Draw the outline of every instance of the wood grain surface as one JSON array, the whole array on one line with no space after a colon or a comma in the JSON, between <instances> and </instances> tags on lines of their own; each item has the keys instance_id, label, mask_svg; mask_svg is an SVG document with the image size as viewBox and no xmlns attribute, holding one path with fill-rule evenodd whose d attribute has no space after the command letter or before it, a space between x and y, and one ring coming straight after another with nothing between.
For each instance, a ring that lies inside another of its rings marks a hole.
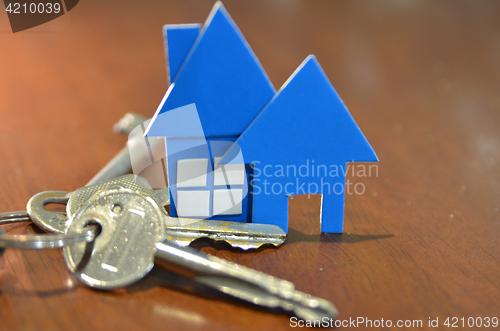
<instances>
[{"instance_id":1,"label":"wood grain surface","mask_svg":"<svg viewBox=\"0 0 500 331\"><path fill-rule=\"evenodd\" d=\"M290 199L290 231L284 246L247 252L205 242L195 244L200 250L294 282L299 290L330 300L339 308L341 321L360 317L372 320L421 320L426 330L429 319L438 319L441 330L447 317L500 317L500 3L491 1L231 1L223 2L252 47L277 89L308 54L314 54L380 158L377 175L366 177L348 175L351 182L364 184L365 193L346 195L345 234L319 234L319 196L301 196ZM115 135L110 128L127 111L152 116L168 86L162 36L162 24L205 22L213 1L81 1L71 12L51 22L13 35L3 8L0 17L0 211L23 210L30 196L42 190L73 190L85 184L124 144L127 137ZM0 330L278 330L290 328L290 318L231 300L157 268L143 280L127 288L109 292L95 291L82 285L68 272L60 250L27 250L7 249L0 258ZM42 232L30 224L21 223L4 227L13 234Z\"/></svg>"}]
</instances>

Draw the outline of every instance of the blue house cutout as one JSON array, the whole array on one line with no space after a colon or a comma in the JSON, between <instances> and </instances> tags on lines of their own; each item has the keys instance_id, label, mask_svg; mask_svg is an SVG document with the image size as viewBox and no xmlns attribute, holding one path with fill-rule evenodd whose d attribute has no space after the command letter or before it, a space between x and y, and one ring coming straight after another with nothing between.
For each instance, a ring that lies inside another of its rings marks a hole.
<instances>
[{"instance_id":1,"label":"blue house cutout","mask_svg":"<svg viewBox=\"0 0 500 331\"><path fill-rule=\"evenodd\" d=\"M277 93L251 49L223 6L218 1L203 28L196 24L165 27L166 49L171 84L146 131L146 136L166 136L168 178L171 197L171 216L274 224L288 232L288 197L295 194L322 193L321 232L341 233L343 229L345 171L347 162L360 161L378 161L376 155L326 76L314 56L308 56Z\"/></svg>"}]
</instances>

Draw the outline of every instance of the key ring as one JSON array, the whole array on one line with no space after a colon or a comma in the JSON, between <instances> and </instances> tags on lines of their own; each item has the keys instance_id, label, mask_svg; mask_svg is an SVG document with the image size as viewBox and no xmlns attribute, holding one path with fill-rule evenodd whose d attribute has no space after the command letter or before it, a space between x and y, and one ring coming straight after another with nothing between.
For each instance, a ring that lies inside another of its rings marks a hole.
<instances>
[{"instance_id":1,"label":"key ring","mask_svg":"<svg viewBox=\"0 0 500 331\"><path fill-rule=\"evenodd\" d=\"M68 235L60 234L32 235L15 235L5 234L3 230L0 227L0 247L9 247L27 249L61 248L61 247L77 243L84 242L88 243L93 241L97 235L99 230L99 227L95 225L90 225L74 233ZM0 225L27 221L31 221L27 212L16 212L0 213Z\"/></svg>"},{"instance_id":2,"label":"key ring","mask_svg":"<svg viewBox=\"0 0 500 331\"><path fill-rule=\"evenodd\" d=\"M31 220L28 213L25 211L13 211L15 212L0 213L0 224L5 224L18 222L25 221L29 221Z\"/></svg>"}]
</instances>

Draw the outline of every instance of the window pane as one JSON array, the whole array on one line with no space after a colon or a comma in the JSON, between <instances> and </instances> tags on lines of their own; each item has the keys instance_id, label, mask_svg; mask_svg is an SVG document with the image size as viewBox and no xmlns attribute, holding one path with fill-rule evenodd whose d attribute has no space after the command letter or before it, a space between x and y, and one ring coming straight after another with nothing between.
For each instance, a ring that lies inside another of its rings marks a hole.
<instances>
[{"instance_id":1,"label":"window pane","mask_svg":"<svg viewBox=\"0 0 500 331\"><path fill-rule=\"evenodd\" d=\"M177 181L176 185L178 188L187 187L205 187L207 180L207 173L208 159L203 158L199 159L189 159L179 160L177 164Z\"/></svg>"},{"instance_id":2,"label":"window pane","mask_svg":"<svg viewBox=\"0 0 500 331\"><path fill-rule=\"evenodd\" d=\"M222 190L214 190L213 211L214 215L236 215L242 213L242 189L224 189Z\"/></svg>"},{"instance_id":3,"label":"window pane","mask_svg":"<svg viewBox=\"0 0 500 331\"><path fill-rule=\"evenodd\" d=\"M215 166L214 175L214 185L218 186L219 185L229 186L232 185L243 185L245 178L245 168L244 164L237 164L217 165L222 158L223 157L214 157L214 168Z\"/></svg>"},{"instance_id":4,"label":"window pane","mask_svg":"<svg viewBox=\"0 0 500 331\"><path fill-rule=\"evenodd\" d=\"M179 217L188 217L205 218L209 217L210 195L210 191L206 190L201 191L177 191L177 196L176 207L177 213Z\"/></svg>"}]
</instances>

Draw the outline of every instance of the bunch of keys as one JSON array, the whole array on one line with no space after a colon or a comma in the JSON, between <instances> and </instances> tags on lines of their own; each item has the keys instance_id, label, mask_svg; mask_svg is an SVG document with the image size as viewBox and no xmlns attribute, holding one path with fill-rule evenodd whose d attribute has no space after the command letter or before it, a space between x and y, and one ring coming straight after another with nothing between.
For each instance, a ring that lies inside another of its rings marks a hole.
<instances>
[{"instance_id":1,"label":"bunch of keys","mask_svg":"<svg viewBox=\"0 0 500 331\"><path fill-rule=\"evenodd\" d=\"M99 177L100 182L78 189L72 193L56 191L38 193L28 203L28 213L7 213L0 216L0 223L30 219L42 229L57 234L48 236L16 236L0 235L0 246L38 248L63 247L63 255L69 269L75 277L87 286L104 290L127 286L141 279L148 274L155 264L193 279L198 282L241 300L269 308L279 308L305 320L320 320L325 317L336 318L338 312L330 302L295 290L293 283L260 272L201 252L186 246L197 238L206 237L227 242L234 247L246 249L259 247L264 244L280 245L285 239L285 233L279 228L271 225L174 218L170 217L164 207L168 202L168 189L153 190L146 180L138 176L126 175L102 181L104 176ZM46 203L66 203L66 216L43 209ZM116 169L113 163L108 169Z\"/></svg>"}]
</instances>

